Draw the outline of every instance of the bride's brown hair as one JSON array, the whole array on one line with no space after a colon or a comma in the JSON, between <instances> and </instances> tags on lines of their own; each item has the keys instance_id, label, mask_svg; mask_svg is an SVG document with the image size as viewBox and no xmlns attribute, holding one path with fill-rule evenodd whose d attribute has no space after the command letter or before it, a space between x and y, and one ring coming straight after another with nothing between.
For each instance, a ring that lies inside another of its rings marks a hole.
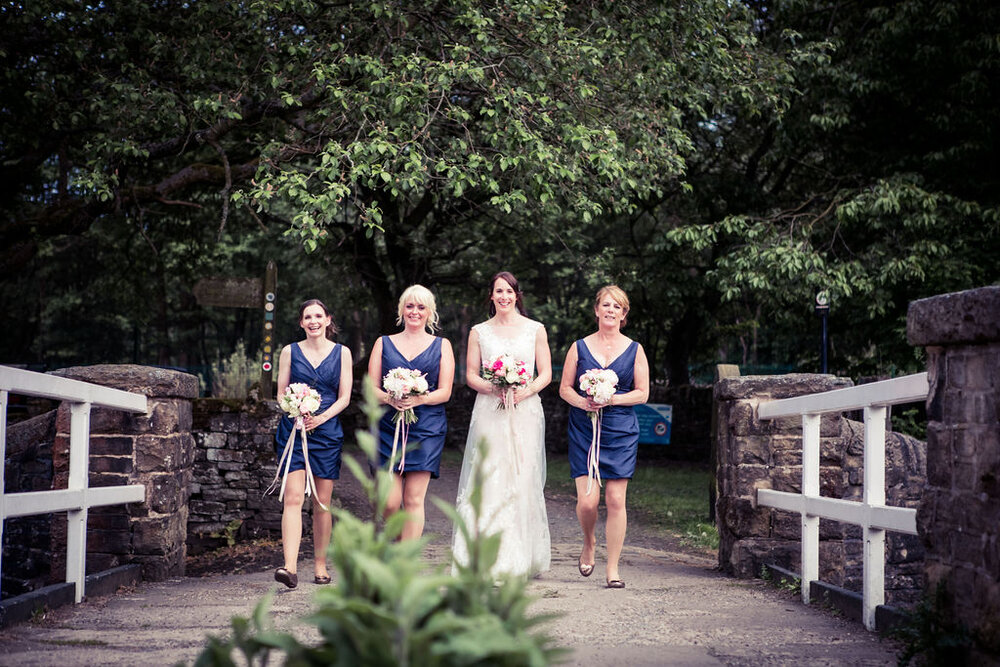
<instances>
[{"instance_id":1,"label":"bride's brown hair","mask_svg":"<svg viewBox=\"0 0 1000 667\"><path fill-rule=\"evenodd\" d=\"M507 271L500 271L493 276L490 281L487 295L490 318L496 314L496 307L492 300L492 294L497 280L502 279L506 281L514 291L516 296L515 307L520 314L526 316L527 312L523 302L523 294L516 279L513 274Z\"/></svg>"}]
</instances>

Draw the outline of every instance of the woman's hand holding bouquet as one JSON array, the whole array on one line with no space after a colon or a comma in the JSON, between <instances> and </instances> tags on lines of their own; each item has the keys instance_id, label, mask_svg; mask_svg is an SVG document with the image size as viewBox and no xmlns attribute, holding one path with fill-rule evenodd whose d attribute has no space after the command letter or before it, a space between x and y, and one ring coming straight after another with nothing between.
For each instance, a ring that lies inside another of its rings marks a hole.
<instances>
[{"instance_id":1,"label":"woman's hand holding bouquet","mask_svg":"<svg viewBox=\"0 0 1000 667\"><path fill-rule=\"evenodd\" d=\"M514 392L527 386L531 379L531 375L523 361L515 359L509 355L504 354L489 362L484 363L481 375L485 379L493 384L496 388L500 398L498 407L502 409L509 409L515 407Z\"/></svg>"}]
</instances>

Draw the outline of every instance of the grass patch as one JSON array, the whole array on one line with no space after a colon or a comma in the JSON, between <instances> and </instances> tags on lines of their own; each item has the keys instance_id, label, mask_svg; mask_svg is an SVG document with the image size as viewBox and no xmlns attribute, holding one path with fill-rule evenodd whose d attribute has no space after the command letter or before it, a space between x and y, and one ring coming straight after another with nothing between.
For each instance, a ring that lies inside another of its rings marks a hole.
<instances>
[{"instance_id":1,"label":"grass patch","mask_svg":"<svg viewBox=\"0 0 1000 667\"><path fill-rule=\"evenodd\" d=\"M708 519L708 491L711 472L708 466L693 466L689 464L671 464L667 465L642 465L637 468L633 479L628 488L628 507L643 514L652 525L679 537L684 543L697 548L716 550L719 542L717 529ZM550 491L575 494L575 483L570 477L568 460L562 457L550 457L547 466L547 487Z\"/></svg>"}]
</instances>

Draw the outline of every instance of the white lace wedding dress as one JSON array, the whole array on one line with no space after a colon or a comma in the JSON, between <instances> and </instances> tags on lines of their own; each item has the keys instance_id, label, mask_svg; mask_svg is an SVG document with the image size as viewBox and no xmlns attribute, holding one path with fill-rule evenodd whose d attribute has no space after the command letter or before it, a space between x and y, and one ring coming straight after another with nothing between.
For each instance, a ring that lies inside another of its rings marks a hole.
<instances>
[{"instance_id":1,"label":"white lace wedding dress","mask_svg":"<svg viewBox=\"0 0 1000 667\"><path fill-rule=\"evenodd\" d=\"M550 566L550 536L543 490L546 476L544 441L544 418L541 402L537 395L529 397L512 409L500 409L496 396L478 393L472 413L456 501L457 511L469 527L473 528L473 509L470 503L471 486L475 467L481 464L483 478L481 514L476 528L482 534L502 533L500 549L492 574L531 576L548 570ZM488 321L476 325L481 356L485 362L505 353L523 362L534 373L536 335L542 324L529 319L511 339L498 334ZM453 538L453 556L458 563L468 564L468 549L460 532L456 529Z\"/></svg>"}]
</instances>

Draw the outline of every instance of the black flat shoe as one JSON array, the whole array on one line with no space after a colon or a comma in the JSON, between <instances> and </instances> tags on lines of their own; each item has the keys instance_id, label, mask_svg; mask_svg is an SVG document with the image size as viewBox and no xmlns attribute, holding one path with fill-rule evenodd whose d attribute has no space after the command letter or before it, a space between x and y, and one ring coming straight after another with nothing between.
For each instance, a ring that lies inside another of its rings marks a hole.
<instances>
[{"instance_id":1,"label":"black flat shoe","mask_svg":"<svg viewBox=\"0 0 1000 667\"><path fill-rule=\"evenodd\" d=\"M582 562L582 555L578 562L578 567L580 574L584 577L589 577L593 572L595 568L595 564L591 564L587 565Z\"/></svg>"},{"instance_id":2,"label":"black flat shoe","mask_svg":"<svg viewBox=\"0 0 1000 667\"><path fill-rule=\"evenodd\" d=\"M624 581L620 579L615 579L611 580L607 580L607 588L616 589L624 589L626 586Z\"/></svg>"},{"instance_id":3,"label":"black flat shoe","mask_svg":"<svg viewBox=\"0 0 1000 667\"><path fill-rule=\"evenodd\" d=\"M293 589L297 587L298 580L296 574L289 571L285 567L281 567L276 569L274 576L274 579L278 582L283 584L288 588Z\"/></svg>"},{"instance_id":4,"label":"black flat shoe","mask_svg":"<svg viewBox=\"0 0 1000 667\"><path fill-rule=\"evenodd\" d=\"M314 578L314 584L325 585L331 583L331 577L328 575L316 575Z\"/></svg>"}]
</instances>

